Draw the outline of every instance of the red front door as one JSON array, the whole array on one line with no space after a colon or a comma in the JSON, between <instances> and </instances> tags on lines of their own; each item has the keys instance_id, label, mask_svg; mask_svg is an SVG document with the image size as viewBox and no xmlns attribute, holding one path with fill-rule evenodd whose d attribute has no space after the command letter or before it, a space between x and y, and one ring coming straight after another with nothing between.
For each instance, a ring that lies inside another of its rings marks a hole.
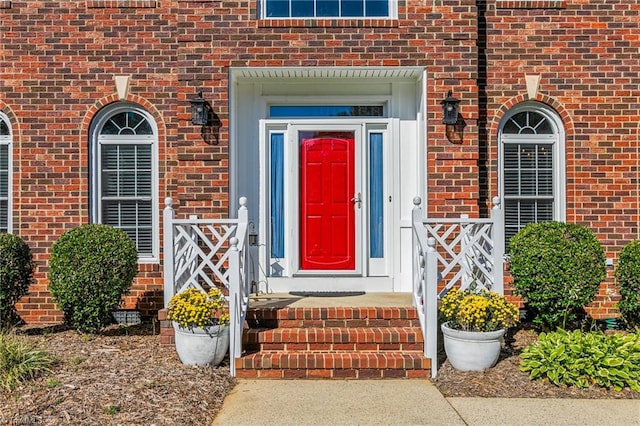
<instances>
[{"instance_id":1,"label":"red front door","mask_svg":"<svg viewBox=\"0 0 640 426\"><path fill-rule=\"evenodd\" d=\"M355 191L355 145L353 132L299 132L300 150L300 269L305 270L356 270L355 220L355 209L353 199Z\"/></svg>"}]
</instances>

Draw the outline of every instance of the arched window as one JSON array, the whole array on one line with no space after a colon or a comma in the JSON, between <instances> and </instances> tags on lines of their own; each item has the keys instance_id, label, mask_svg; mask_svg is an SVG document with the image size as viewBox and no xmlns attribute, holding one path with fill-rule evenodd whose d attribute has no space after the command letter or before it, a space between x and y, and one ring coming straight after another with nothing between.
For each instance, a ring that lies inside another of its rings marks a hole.
<instances>
[{"instance_id":1,"label":"arched window","mask_svg":"<svg viewBox=\"0 0 640 426\"><path fill-rule=\"evenodd\" d=\"M92 123L91 142L92 222L107 224L124 230L135 243L138 251L140 261L157 261L159 241L158 233L157 170L157 132L155 122L147 112L133 104L119 104L101 111Z\"/></svg>"},{"instance_id":2,"label":"arched window","mask_svg":"<svg viewBox=\"0 0 640 426\"><path fill-rule=\"evenodd\" d=\"M504 202L506 243L508 248L509 239L528 223L557 220L564 221L564 130L561 122L556 113L547 107L537 102L527 102L513 108L501 121L499 137L500 143L500 189Z\"/></svg>"},{"instance_id":3,"label":"arched window","mask_svg":"<svg viewBox=\"0 0 640 426\"><path fill-rule=\"evenodd\" d=\"M12 172L12 135L10 123L8 117L4 114L0 112L0 232L11 232L11 209L12 205L11 188Z\"/></svg>"}]
</instances>

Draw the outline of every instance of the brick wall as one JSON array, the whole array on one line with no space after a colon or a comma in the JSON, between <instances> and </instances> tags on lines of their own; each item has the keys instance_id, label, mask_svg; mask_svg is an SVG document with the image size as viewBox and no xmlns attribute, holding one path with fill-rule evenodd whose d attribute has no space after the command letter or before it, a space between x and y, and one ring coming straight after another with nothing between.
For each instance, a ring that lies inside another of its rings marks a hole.
<instances>
[{"instance_id":1,"label":"brick wall","mask_svg":"<svg viewBox=\"0 0 640 426\"><path fill-rule=\"evenodd\" d=\"M491 171L488 192L495 195L497 184L497 133L499 120L511 105L528 99L525 83L525 74L540 75L540 85L537 100L553 106L563 119L566 132L566 155L567 221L585 225L594 231L604 246L608 258L616 259L622 246L638 237L640 198L638 183L639 156L638 127L640 120L640 90L638 86L640 67L640 2L634 0L496 1L479 2L481 15L485 15L487 28L486 52L487 72L478 85L486 88L486 116L480 119L488 125L479 134L487 134L489 148L483 158ZM590 311L596 317L610 317L616 314L613 304L617 299L612 277L613 268L609 268L609 275Z\"/></svg>"},{"instance_id":2,"label":"brick wall","mask_svg":"<svg viewBox=\"0 0 640 426\"><path fill-rule=\"evenodd\" d=\"M477 64L477 18L475 0L401 1L398 20L301 20L266 22L256 20L257 2L196 0L56 1L19 0L0 3L0 17L3 32L0 61L0 107L10 118L14 134L14 232L24 238L33 250L37 265L36 282L18 308L26 322L55 322L62 319L47 290L47 264L51 245L65 231L89 221L89 129L92 117L104 106L118 101L113 76L130 76L130 92L125 99L143 105L153 116L159 127L160 200L172 195L181 214L226 215L228 211L228 70L230 66L421 66L427 70L428 149L430 213L478 215ZM125 307L143 309L143 315L154 311L161 305L162 271L160 264L143 265ZM215 143L204 143L197 127L189 124L189 101L202 88L221 122L219 138ZM445 139L439 103L451 88L462 101L462 112L467 123L464 144L455 147Z\"/></svg>"},{"instance_id":3,"label":"brick wall","mask_svg":"<svg viewBox=\"0 0 640 426\"><path fill-rule=\"evenodd\" d=\"M34 252L37 264L36 282L18 308L27 322L56 322L61 318L47 291L47 262L51 245L62 232L89 221L88 147L91 118L104 106L118 101L113 76L131 76L128 100L145 106L159 125L160 200L172 195L181 214L226 215L228 211L228 68L234 66L423 66L427 73L427 156L428 214L441 216L486 215L489 201L497 192L497 124L509 107L528 99L524 74L540 74L540 89L535 99L553 106L564 120L566 132L567 190L567 220L590 226L606 247L607 256L615 259L621 247L638 236L638 130L640 99L637 79L640 68L640 0L536 1L477 0L400 1L398 20L306 20L258 21L256 2L196 0L54 1L0 1L0 17L3 27L0 61L0 107L10 119L14 133L14 231L26 240ZM143 265L125 307L153 312L161 305L162 275L161 264ZM217 141L206 143L189 119L189 101L202 88L222 123ZM450 88L461 101L461 112L466 123L462 145L452 145L446 138L439 104ZM592 310L597 316L612 316L615 297L610 276Z\"/></svg>"}]
</instances>

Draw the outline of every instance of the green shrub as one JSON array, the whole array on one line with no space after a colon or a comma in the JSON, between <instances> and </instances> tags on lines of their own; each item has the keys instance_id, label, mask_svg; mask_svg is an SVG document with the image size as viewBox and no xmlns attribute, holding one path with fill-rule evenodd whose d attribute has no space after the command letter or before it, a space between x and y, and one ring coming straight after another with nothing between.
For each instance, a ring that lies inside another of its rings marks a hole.
<instances>
[{"instance_id":1,"label":"green shrub","mask_svg":"<svg viewBox=\"0 0 640 426\"><path fill-rule=\"evenodd\" d=\"M11 234L2 233L0 236L0 328L6 328L14 324L18 318L15 308L16 303L22 297L28 293L29 287L33 281L33 271L34 267L31 250L27 244L18 236Z\"/></svg>"},{"instance_id":2,"label":"green shrub","mask_svg":"<svg viewBox=\"0 0 640 426\"><path fill-rule=\"evenodd\" d=\"M556 222L546 222L526 225L510 241L510 269L516 293L524 298L535 315L534 322L548 328L564 327L578 318L584 307L594 299L600 285L606 275L606 262L603 249L593 232L583 226Z\"/></svg>"},{"instance_id":3,"label":"green shrub","mask_svg":"<svg viewBox=\"0 0 640 426\"><path fill-rule=\"evenodd\" d=\"M29 379L33 379L39 374L45 372L50 372L54 361L53 356L24 339L14 335L6 334L0 334L0 387L9 391Z\"/></svg>"},{"instance_id":4,"label":"green shrub","mask_svg":"<svg viewBox=\"0 0 640 426\"><path fill-rule=\"evenodd\" d=\"M80 226L65 233L52 245L49 274L50 290L59 307L63 312L67 323L80 332L97 333L112 321L111 314L121 302L122 296L127 293L137 272L137 252L134 244L123 231L106 225L92 224Z\"/></svg>"},{"instance_id":5,"label":"green shrub","mask_svg":"<svg viewBox=\"0 0 640 426\"><path fill-rule=\"evenodd\" d=\"M628 328L636 328L640 327L640 240L635 240L626 245L621 251L615 273L618 288L620 295L620 300L617 305L623 321Z\"/></svg>"},{"instance_id":6,"label":"green shrub","mask_svg":"<svg viewBox=\"0 0 640 426\"><path fill-rule=\"evenodd\" d=\"M607 336L600 332L585 333L579 330L571 332L560 330L550 333L541 333L537 342L525 348L521 354L521 371L529 372L531 380L546 378L555 385L563 385L587 387L593 384L606 388L612 387L619 391L626 387L640 392L640 332L626 335L616 334Z\"/></svg>"}]
</instances>

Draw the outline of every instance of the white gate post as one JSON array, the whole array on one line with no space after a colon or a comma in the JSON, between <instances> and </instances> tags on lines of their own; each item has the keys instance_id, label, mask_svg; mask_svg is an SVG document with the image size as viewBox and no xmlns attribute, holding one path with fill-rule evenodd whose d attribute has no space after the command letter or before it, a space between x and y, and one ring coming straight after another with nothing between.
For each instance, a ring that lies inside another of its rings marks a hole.
<instances>
[{"instance_id":1,"label":"white gate post","mask_svg":"<svg viewBox=\"0 0 640 426\"><path fill-rule=\"evenodd\" d=\"M504 210L501 204L501 199L498 197L494 197L492 201L494 205L491 212L491 216L493 224L493 286L492 290L500 294L504 294L504 263L505 241L505 228Z\"/></svg>"},{"instance_id":2,"label":"white gate post","mask_svg":"<svg viewBox=\"0 0 640 426\"><path fill-rule=\"evenodd\" d=\"M173 201L171 197L167 197L165 200L165 207L163 211L163 253L164 287L164 307L167 308L170 300L175 291L174 262L173 222L176 213L172 207Z\"/></svg>"},{"instance_id":3,"label":"white gate post","mask_svg":"<svg viewBox=\"0 0 640 426\"><path fill-rule=\"evenodd\" d=\"M437 297L438 272L437 269L438 262L436 248L435 249L436 242L435 238L431 237L427 241L428 247L425 255L426 259L425 272L425 291L424 312L426 328L427 332L425 338L427 342L425 355L431 359L431 376L436 377L438 365L437 351L438 341L437 342L438 330Z\"/></svg>"},{"instance_id":4,"label":"white gate post","mask_svg":"<svg viewBox=\"0 0 640 426\"><path fill-rule=\"evenodd\" d=\"M242 324L240 323L242 316L240 311L241 307L240 260L239 262L238 238L233 237L229 239L230 245L229 268L229 304L230 326L230 368L231 376L235 377L235 359L239 357L241 350Z\"/></svg>"},{"instance_id":5,"label":"white gate post","mask_svg":"<svg viewBox=\"0 0 640 426\"><path fill-rule=\"evenodd\" d=\"M245 262L240 261L241 251L245 253L248 248L246 244L247 240L248 219L247 198L242 196L239 201L240 206L238 210L238 226L235 234L237 237L230 238L229 275L229 304L230 326L230 373L233 378L236 374L235 360L241 357L242 349L242 337L244 321L244 300L248 293L246 290L247 283L242 281L249 278L241 271L241 267L246 267Z\"/></svg>"}]
</instances>

